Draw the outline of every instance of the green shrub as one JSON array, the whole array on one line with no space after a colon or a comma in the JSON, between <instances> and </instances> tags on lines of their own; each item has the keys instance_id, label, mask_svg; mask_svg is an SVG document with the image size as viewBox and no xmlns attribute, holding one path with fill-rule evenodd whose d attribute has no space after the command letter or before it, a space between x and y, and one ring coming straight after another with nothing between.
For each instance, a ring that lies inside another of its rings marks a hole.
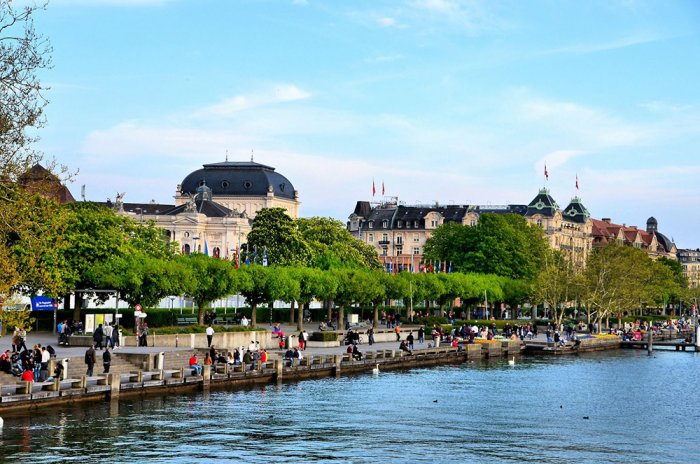
<instances>
[{"instance_id":1,"label":"green shrub","mask_svg":"<svg viewBox=\"0 0 700 464\"><path fill-rule=\"evenodd\" d=\"M205 333L207 326L201 325L192 325L188 326L172 326L160 327L152 329L151 332L157 335L188 334ZM239 326L213 326L215 333L232 332L236 332L265 331L265 329Z\"/></svg>"},{"instance_id":2,"label":"green shrub","mask_svg":"<svg viewBox=\"0 0 700 464\"><path fill-rule=\"evenodd\" d=\"M323 331L319 332L313 332L310 337L310 341L327 342L338 341L338 333L334 331Z\"/></svg>"}]
</instances>

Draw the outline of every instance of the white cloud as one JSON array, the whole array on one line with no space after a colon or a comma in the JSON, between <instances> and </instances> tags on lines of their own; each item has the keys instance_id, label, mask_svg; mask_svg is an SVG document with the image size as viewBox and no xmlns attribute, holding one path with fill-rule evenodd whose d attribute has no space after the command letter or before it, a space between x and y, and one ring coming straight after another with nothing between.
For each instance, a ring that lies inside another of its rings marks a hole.
<instances>
[{"instance_id":1,"label":"white cloud","mask_svg":"<svg viewBox=\"0 0 700 464\"><path fill-rule=\"evenodd\" d=\"M551 152L546 155L535 164L535 170L539 173L543 173L545 164L549 170L562 166L572 159L572 158L586 154L586 152L579 150L556 150L558 151Z\"/></svg>"},{"instance_id":2,"label":"white cloud","mask_svg":"<svg viewBox=\"0 0 700 464\"><path fill-rule=\"evenodd\" d=\"M245 110L282 103L304 100L310 98L311 94L291 84L279 84L262 92L245 95L238 95L202 109L195 114L200 117L228 117Z\"/></svg>"},{"instance_id":3,"label":"white cloud","mask_svg":"<svg viewBox=\"0 0 700 464\"><path fill-rule=\"evenodd\" d=\"M395 17L385 16L386 17L381 17L376 20L378 24L383 27L387 27L403 29L407 27L406 25L399 22Z\"/></svg>"},{"instance_id":4,"label":"white cloud","mask_svg":"<svg viewBox=\"0 0 700 464\"><path fill-rule=\"evenodd\" d=\"M403 59L403 55L399 54L394 54L392 55L376 55L365 59L364 62L370 64L382 63L389 62L397 61Z\"/></svg>"}]
</instances>

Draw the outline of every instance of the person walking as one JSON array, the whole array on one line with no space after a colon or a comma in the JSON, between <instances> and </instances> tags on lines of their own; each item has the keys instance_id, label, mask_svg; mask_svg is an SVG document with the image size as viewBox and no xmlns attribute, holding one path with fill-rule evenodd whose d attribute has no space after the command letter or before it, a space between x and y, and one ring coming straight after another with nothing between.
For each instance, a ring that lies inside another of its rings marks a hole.
<instances>
[{"instance_id":1,"label":"person walking","mask_svg":"<svg viewBox=\"0 0 700 464\"><path fill-rule=\"evenodd\" d=\"M105 337L105 344L106 348L108 346L113 349L114 347L113 335L114 329L112 325L113 324L108 324L103 329Z\"/></svg>"},{"instance_id":2,"label":"person walking","mask_svg":"<svg viewBox=\"0 0 700 464\"><path fill-rule=\"evenodd\" d=\"M110 369L111 361L111 356L110 349L109 345L106 345L105 348L103 355L103 362L104 374L108 374Z\"/></svg>"},{"instance_id":3,"label":"person walking","mask_svg":"<svg viewBox=\"0 0 700 464\"><path fill-rule=\"evenodd\" d=\"M101 324L100 323L98 327L95 331L93 335L93 340L96 348L103 349L103 344L104 332Z\"/></svg>"},{"instance_id":4,"label":"person walking","mask_svg":"<svg viewBox=\"0 0 700 464\"><path fill-rule=\"evenodd\" d=\"M423 326L421 326L418 331L418 342L422 344L423 343L425 342L424 335L425 335L425 331Z\"/></svg>"},{"instance_id":5,"label":"person walking","mask_svg":"<svg viewBox=\"0 0 700 464\"><path fill-rule=\"evenodd\" d=\"M210 323L206 329L206 332L208 347L211 347L213 338L213 336L215 332L211 325Z\"/></svg>"},{"instance_id":6,"label":"person walking","mask_svg":"<svg viewBox=\"0 0 700 464\"><path fill-rule=\"evenodd\" d=\"M373 327L369 327L367 331L368 339L368 343L370 346L374 344L374 332Z\"/></svg>"},{"instance_id":7,"label":"person walking","mask_svg":"<svg viewBox=\"0 0 700 464\"><path fill-rule=\"evenodd\" d=\"M147 343L148 329L148 325L147 323L143 323L140 334L139 339L139 345L144 347L148 346Z\"/></svg>"},{"instance_id":8,"label":"person walking","mask_svg":"<svg viewBox=\"0 0 700 464\"><path fill-rule=\"evenodd\" d=\"M412 331L409 331L409 333L406 339L407 343L409 349L412 350L414 349L414 337Z\"/></svg>"},{"instance_id":9,"label":"person walking","mask_svg":"<svg viewBox=\"0 0 700 464\"><path fill-rule=\"evenodd\" d=\"M394 329L395 331L396 337L396 341L400 341L401 340L400 331L400 326L398 325L396 325Z\"/></svg>"},{"instance_id":10,"label":"person walking","mask_svg":"<svg viewBox=\"0 0 700 464\"><path fill-rule=\"evenodd\" d=\"M93 376L93 369L96 362L95 349L94 345L91 345L89 349L85 352L85 363L87 367L86 375L89 377Z\"/></svg>"}]
</instances>

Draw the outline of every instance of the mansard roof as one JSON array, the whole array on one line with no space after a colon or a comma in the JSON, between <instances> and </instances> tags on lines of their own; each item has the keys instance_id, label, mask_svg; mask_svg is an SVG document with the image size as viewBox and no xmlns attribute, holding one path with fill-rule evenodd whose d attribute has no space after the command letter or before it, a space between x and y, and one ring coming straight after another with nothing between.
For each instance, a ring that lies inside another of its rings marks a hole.
<instances>
[{"instance_id":1,"label":"mansard roof","mask_svg":"<svg viewBox=\"0 0 700 464\"><path fill-rule=\"evenodd\" d=\"M590 214L586 208L582 203L580 197L573 197L569 205L562 211L563 218L567 221L582 224L586 223L590 217Z\"/></svg>"},{"instance_id":2,"label":"mansard roof","mask_svg":"<svg viewBox=\"0 0 700 464\"><path fill-rule=\"evenodd\" d=\"M552 198L548 189L542 187L536 197L532 200L528 206L525 216L529 217L540 214L546 217L553 217L559 209L559 207L555 200Z\"/></svg>"}]
</instances>

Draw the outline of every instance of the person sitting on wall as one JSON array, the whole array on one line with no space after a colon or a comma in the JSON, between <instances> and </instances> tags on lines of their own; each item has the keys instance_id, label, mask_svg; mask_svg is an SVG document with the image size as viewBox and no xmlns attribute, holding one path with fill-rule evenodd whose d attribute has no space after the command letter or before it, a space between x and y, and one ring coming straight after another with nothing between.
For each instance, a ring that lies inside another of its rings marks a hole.
<instances>
[{"instance_id":1,"label":"person sitting on wall","mask_svg":"<svg viewBox=\"0 0 700 464\"><path fill-rule=\"evenodd\" d=\"M409 349L408 345L405 340L401 340L400 345L399 347L401 351L405 352L410 355L412 355L412 351Z\"/></svg>"},{"instance_id":2,"label":"person sitting on wall","mask_svg":"<svg viewBox=\"0 0 700 464\"><path fill-rule=\"evenodd\" d=\"M358 360L358 361L363 359L363 355L360 351L357 344L355 343L352 348L352 355L353 359Z\"/></svg>"},{"instance_id":3,"label":"person sitting on wall","mask_svg":"<svg viewBox=\"0 0 700 464\"><path fill-rule=\"evenodd\" d=\"M202 371L202 366L198 363L197 354L193 353L192 357L189 360L189 366L194 370L196 375L201 375Z\"/></svg>"}]
</instances>

